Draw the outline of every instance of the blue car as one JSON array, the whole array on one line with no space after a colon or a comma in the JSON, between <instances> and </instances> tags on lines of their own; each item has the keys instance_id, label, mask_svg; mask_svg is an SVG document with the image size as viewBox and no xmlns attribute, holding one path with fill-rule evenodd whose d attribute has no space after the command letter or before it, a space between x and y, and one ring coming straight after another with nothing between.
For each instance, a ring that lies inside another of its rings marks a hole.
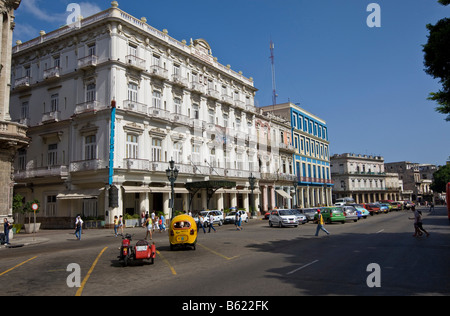
<instances>
[{"instance_id":1,"label":"blue car","mask_svg":"<svg viewBox=\"0 0 450 316\"><path fill-rule=\"evenodd\" d=\"M358 218L358 219L362 218L366 219L370 214L370 212L362 206L358 204L354 204L351 206L354 206L357 212Z\"/></svg>"},{"instance_id":2,"label":"blue car","mask_svg":"<svg viewBox=\"0 0 450 316\"><path fill-rule=\"evenodd\" d=\"M378 203L378 204L380 208L380 213L388 213L390 210L390 208L388 204L386 203Z\"/></svg>"}]
</instances>

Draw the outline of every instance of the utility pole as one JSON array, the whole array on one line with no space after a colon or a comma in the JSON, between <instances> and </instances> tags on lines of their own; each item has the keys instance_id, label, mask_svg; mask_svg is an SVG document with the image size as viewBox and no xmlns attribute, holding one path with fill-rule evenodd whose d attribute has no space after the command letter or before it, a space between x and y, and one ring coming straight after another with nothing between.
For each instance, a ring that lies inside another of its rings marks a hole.
<instances>
[{"instance_id":1,"label":"utility pole","mask_svg":"<svg viewBox=\"0 0 450 316\"><path fill-rule=\"evenodd\" d=\"M276 85L275 74L275 65L274 58L275 60L274 51L274 44L272 40L270 40L270 48L271 56L270 56L272 68L272 84L273 92L272 101L274 107L277 103Z\"/></svg>"}]
</instances>

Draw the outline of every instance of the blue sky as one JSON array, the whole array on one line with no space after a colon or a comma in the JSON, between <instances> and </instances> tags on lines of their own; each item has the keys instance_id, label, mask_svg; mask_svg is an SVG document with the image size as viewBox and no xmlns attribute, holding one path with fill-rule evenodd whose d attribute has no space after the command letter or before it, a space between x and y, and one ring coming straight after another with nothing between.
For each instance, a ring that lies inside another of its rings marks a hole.
<instances>
[{"instance_id":1,"label":"blue sky","mask_svg":"<svg viewBox=\"0 0 450 316\"><path fill-rule=\"evenodd\" d=\"M434 111L436 105L427 99L429 92L440 90L439 82L424 73L422 46L427 42L427 23L435 24L439 19L450 16L450 6L445 7L432 0L222 0L129 0L119 2L119 8L138 18L145 16L149 24L158 29L168 29L170 35L177 40L203 38L211 45L213 54L224 65L230 64L233 70L243 72L246 77L253 77L257 89L256 102L258 106L270 105L272 101L272 84L269 43L271 38L275 44L275 60L278 103L288 102L299 103L305 109L327 121L329 132L331 153L354 153L382 155L386 162L405 161L443 165L450 155L450 123L445 121L445 116ZM65 24L67 5L75 0L23 0L16 14L15 40L19 39L24 42L38 36L40 30L51 31ZM84 1L79 2L84 17L110 7L110 0ZM368 28L366 21L370 13L365 10L370 3L378 3L381 9L381 28Z\"/></svg>"}]
</instances>

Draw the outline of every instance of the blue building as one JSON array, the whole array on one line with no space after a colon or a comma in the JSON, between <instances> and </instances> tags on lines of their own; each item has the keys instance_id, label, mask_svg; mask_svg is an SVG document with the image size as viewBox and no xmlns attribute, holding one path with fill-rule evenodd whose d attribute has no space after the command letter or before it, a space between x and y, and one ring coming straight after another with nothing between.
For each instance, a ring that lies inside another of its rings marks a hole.
<instances>
[{"instance_id":1,"label":"blue building","mask_svg":"<svg viewBox=\"0 0 450 316\"><path fill-rule=\"evenodd\" d=\"M292 144L296 150L293 158L297 185L295 201L298 206L303 207L313 207L321 205L332 205L332 190L333 182L331 179L328 129L326 121L305 110L296 104L290 103L284 103L271 106L262 107L262 110L282 117L290 121L292 132Z\"/></svg>"}]
</instances>

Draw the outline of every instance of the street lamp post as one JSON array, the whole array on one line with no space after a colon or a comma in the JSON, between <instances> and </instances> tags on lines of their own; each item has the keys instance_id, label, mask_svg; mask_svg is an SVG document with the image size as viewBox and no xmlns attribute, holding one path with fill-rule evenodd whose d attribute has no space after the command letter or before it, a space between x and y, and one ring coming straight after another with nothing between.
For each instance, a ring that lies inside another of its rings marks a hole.
<instances>
[{"instance_id":1,"label":"street lamp post","mask_svg":"<svg viewBox=\"0 0 450 316\"><path fill-rule=\"evenodd\" d=\"M248 178L250 186L251 192L251 206L252 212L251 210L252 217L256 216L254 202L254 197L253 193L255 186L255 182L256 178L254 177L252 173L251 174L249 178Z\"/></svg>"},{"instance_id":2,"label":"street lamp post","mask_svg":"<svg viewBox=\"0 0 450 316\"><path fill-rule=\"evenodd\" d=\"M170 168L166 170L166 175L171 185L171 190L170 209L171 209L170 220L172 220L174 213L174 197L175 199L174 190L174 186L175 182L177 179L179 171L175 166L175 163L172 159L169 163Z\"/></svg>"}]
</instances>

